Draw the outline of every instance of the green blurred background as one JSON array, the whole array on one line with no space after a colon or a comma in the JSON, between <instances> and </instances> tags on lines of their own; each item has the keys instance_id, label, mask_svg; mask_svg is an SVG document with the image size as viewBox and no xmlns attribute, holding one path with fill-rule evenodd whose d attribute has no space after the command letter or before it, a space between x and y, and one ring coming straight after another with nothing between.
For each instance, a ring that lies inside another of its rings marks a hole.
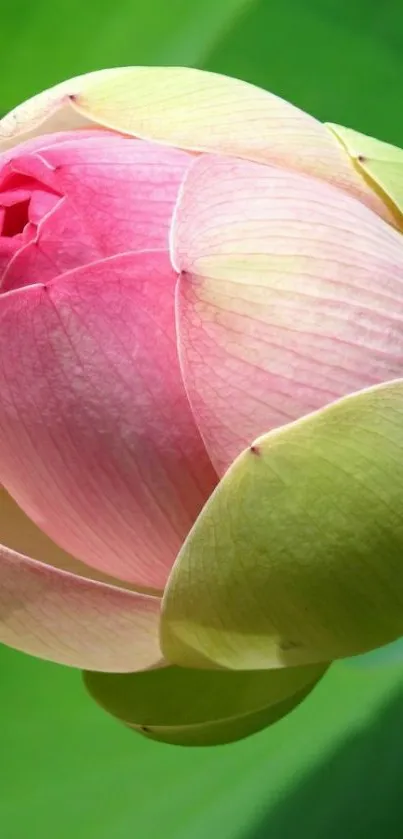
<instances>
[{"instance_id":1,"label":"green blurred background","mask_svg":"<svg viewBox=\"0 0 403 839\"><path fill-rule=\"evenodd\" d=\"M403 839L403 657L395 650L335 666L307 701L288 718L269 731L232 746L190 751L143 740L104 715L84 694L79 674L0 648L0 741L3 754L0 788L0 837L6 839L245 839ZM225 72L265 86L323 119L343 123L403 146L402 72L403 68L403 0L178 0L122 0L109 4L91 0L15 0L2 5L1 95L0 108L3 112L40 89L69 76L106 66L141 63L186 64Z\"/></svg>"}]
</instances>

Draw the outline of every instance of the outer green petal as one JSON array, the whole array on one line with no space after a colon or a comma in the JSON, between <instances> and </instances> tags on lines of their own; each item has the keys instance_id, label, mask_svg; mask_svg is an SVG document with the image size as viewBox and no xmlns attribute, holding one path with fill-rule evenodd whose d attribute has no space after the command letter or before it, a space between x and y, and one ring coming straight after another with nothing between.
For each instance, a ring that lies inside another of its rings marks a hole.
<instances>
[{"instance_id":1,"label":"outer green petal","mask_svg":"<svg viewBox=\"0 0 403 839\"><path fill-rule=\"evenodd\" d=\"M228 744L243 739L264 729L277 722L296 708L311 691L313 684L289 698L273 706L269 706L253 713L237 717L199 725L176 727L164 727L146 728L139 726L129 726L135 730L140 732L148 738L173 745L188 746L214 746Z\"/></svg>"},{"instance_id":2,"label":"outer green petal","mask_svg":"<svg viewBox=\"0 0 403 839\"><path fill-rule=\"evenodd\" d=\"M403 379L354 394L314 414L260 438L235 461L208 502L189 535L173 569L163 601L162 640L164 655L179 665L201 664L200 655L222 666L241 669L279 667L349 656L386 644L403 635Z\"/></svg>"},{"instance_id":3,"label":"outer green petal","mask_svg":"<svg viewBox=\"0 0 403 839\"><path fill-rule=\"evenodd\" d=\"M358 169L363 172L365 176L376 184L387 203L391 204L400 225L403 229L403 150L395 146L339 125L328 124L329 127L346 149Z\"/></svg>"},{"instance_id":4,"label":"outer green petal","mask_svg":"<svg viewBox=\"0 0 403 839\"><path fill-rule=\"evenodd\" d=\"M312 665L307 667L298 667L269 671L230 672L221 670L195 670L172 667L135 674L122 675L88 672L84 674L85 683L91 695L103 708L128 725L154 739L184 745L213 745L240 739L274 722L294 708L310 691L326 670L326 665Z\"/></svg>"}]
</instances>

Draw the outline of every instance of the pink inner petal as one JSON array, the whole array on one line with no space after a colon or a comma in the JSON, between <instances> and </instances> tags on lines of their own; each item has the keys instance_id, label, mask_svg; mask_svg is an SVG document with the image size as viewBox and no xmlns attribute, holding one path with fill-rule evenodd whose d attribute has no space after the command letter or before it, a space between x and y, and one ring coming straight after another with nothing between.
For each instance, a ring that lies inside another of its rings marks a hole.
<instances>
[{"instance_id":1,"label":"pink inner petal","mask_svg":"<svg viewBox=\"0 0 403 839\"><path fill-rule=\"evenodd\" d=\"M54 209L55 209L60 200L59 196L55 195L54 193L39 189L33 191L30 199L28 216L31 223L37 225Z\"/></svg>"},{"instance_id":2,"label":"pink inner petal","mask_svg":"<svg viewBox=\"0 0 403 839\"><path fill-rule=\"evenodd\" d=\"M113 133L103 129L94 128L89 130L62 131L51 134L42 134L10 148L0 154L0 169L15 158L22 154L30 154L45 148L72 140L83 142L85 140L93 137L99 133L106 134Z\"/></svg>"},{"instance_id":3,"label":"pink inner petal","mask_svg":"<svg viewBox=\"0 0 403 839\"><path fill-rule=\"evenodd\" d=\"M98 245L100 258L124 251L167 247L171 218L179 187L192 159L186 153L154 144L114 135L104 134L82 143L72 141L43 150L41 154L49 165L55 170L58 188L67 198Z\"/></svg>"},{"instance_id":4,"label":"pink inner petal","mask_svg":"<svg viewBox=\"0 0 403 839\"><path fill-rule=\"evenodd\" d=\"M191 159L186 153L148 143L100 132L95 132L84 140L76 139L41 149L36 154L21 156L12 161L13 168L26 178L34 176L53 193L65 196L59 204L44 205L45 195L37 196L29 218L38 225L37 235L27 247L17 253L3 278L3 290L10 290L28 284L49 280L58 275L81 265L126 251L168 247L170 225L178 190Z\"/></svg>"},{"instance_id":5,"label":"pink inner petal","mask_svg":"<svg viewBox=\"0 0 403 839\"><path fill-rule=\"evenodd\" d=\"M0 427L0 480L24 511L52 538L72 554L105 573L137 584L162 589L180 546L217 480L195 425L181 379L177 355L174 315L174 290L176 277L164 252L145 252L120 256L72 272L45 286L32 286L0 297L1 384Z\"/></svg>"},{"instance_id":6,"label":"pink inner petal","mask_svg":"<svg viewBox=\"0 0 403 839\"><path fill-rule=\"evenodd\" d=\"M23 236L20 234L12 237L4 236L0 236L0 279L7 269L11 261L19 251L23 244ZM5 214L2 208L0 208L0 213L3 213L0 217L2 225L4 224L4 218Z\"/></svg>"},{"instance_id":7,"label":"pink inner petal","mask_svg":"<svg viewBox=\"0 0 403 839\"><path fill-rule=\"evenodd\" d=\"M35 238L37 223L59 203L60 195L28 173L23 172L26 167L23 158L17 157L5 165L0 172L0 205L3 209L0 230L0 273L1 289L4 290L4 278L10 264L28 242ZM25 269L24 279L20 284L27 282ZM28 169L32 166L30 161Z\"/></svg>"}]
</instances>

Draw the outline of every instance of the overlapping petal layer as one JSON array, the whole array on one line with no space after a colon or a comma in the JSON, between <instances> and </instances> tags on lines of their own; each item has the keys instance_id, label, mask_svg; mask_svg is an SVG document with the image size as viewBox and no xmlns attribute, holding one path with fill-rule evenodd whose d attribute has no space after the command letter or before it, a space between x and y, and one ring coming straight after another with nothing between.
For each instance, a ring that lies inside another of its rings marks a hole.
<instances>
[{"instance_id":1,"label":"overlapping petal layer","mask_svg":"<svg viewBox=\"0 0 403 839\"><path fill-rule=\"evenodd\" d=\"M340 125L329 124L329 127L344 146L358 169L378 187L379 191L390 203L391 207L396 214L396 223L403 230L403 150L395 146Z\"/></svg>"},{"instance_id":2,"label":"overlapping petal layer","mask_svg":"<svg viewBox=\"0 0 403 839\"><path fill-rule=\"evenodd\" d=\"M23 513L3 489L0 493L0 553L0 641L30 654L71 666L116 672L125 672L155 666L161 659L158 637L160 602L158 598L116 587L109 583L90 579L90 570L51 542Z\"/></svg>"},{"instance_id":3,"label":"overlapping petal layer","mask_svg":"<svg viewBox=\"0 0 403 839\"><path fill-rule=\"evenodd\" d=\"M190 150L215 152L265 162L283 164L328 180L351 192L391 222L395 220L389 208L356 168L349 156L328 128L307 114L278 97L247 83L221 75L189 68L173 67L127 67L100 71L69 80L20 105L0 123L0 142L5 148L35 134L100 125L125 133Z\"/></svg>"},{"instance_id":4,"label":"overlapping petal layer","mask_svg":"<svg viewBox=\"0 0 403 839\"><path fill-rule=\"evenodd\" d=\"M215 485L216 477L193 420L181 379L176 346L173 291L176 278L165 252L152 251L120 256L73 271L48 284L11 291L0 298L1 388L0 419L0 479L28 516L65 549L83 561L108 574L142 586L161 589L186 534Z\"/></svg>"},{"instance_id":5,"label":"overlapping petal layer","mask_svg":"<svg viewBox=\"0 0 403 839\"><path fill-rule=\"evenodd\" d=\"M355 393L311 415L257 439L231 466L202 512L183 547L173 569L164 594L162 617L162 650L170 661L183 666L200 666L201 659L222 667L259 669L311 663L354 655L390 642L403 635L403 530L402 507L403 465L403 379Z\"/></svg>"},{"instance_id":6,"label":"overlapping petal layer","mask_svg":"<svg viewBox=\"0 0 403 839\"><path fill-rule=\"evenodd\" d=\"M179 186L189 163L189 156L183 152L121 137L105 132L86 132L84 136L49 145L28 153L23 151L6 164L4 169L7 185L7 174L10 170L14 178L19 177L21 185L30 201L30 221L37 223L37 228L27 245L22 241L4 274L2 283L3 291L34 282L46 282L61 273L87 263L125 251L167 247L170 224ZM32 200L42 183L47 192L43 193L57 199L57 206L43 207L42 218L36 206L36 216L32 217Z\"/></svg>"},{"instance_id":7,"label":"overlapping petal layer","mask_svg":"<svg viewBox=\"0 0 403 839\"><path fill-rule=\"evenodd\" d=\"M173 235L173 260L181 274L177 298L179 349L185 383L205 444L217 469L222 474L236 455L258 435L319 408L348 393L403 374L403 240L400 234L359 202L330 185L283 169L226 158L203 156L194 163L186 179L177 210Z\"/></svg>"},{"instance_id":8,"label":"overlapping petal layer","mask_svg":"<svg viewBox=\"0 0 403 839\"><path fill-rule=\"evenodd\" d=\"M294 667L281 670L240 672L218 670L204 671L173 667L167 667L137 674L113 675L98 673L85 673L85 683L91 695L105 710L148 737L165 742L183 745L215 745L237 740L271 724L293 709L311 690L327 669L323 664L304 667Z\"/></svg>"}]
</instances>

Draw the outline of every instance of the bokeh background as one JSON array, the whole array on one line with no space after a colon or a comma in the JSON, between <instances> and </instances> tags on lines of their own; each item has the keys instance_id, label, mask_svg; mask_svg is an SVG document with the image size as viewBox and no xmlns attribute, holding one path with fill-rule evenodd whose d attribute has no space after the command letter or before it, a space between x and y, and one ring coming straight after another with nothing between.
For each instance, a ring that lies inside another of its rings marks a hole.
<instances>
[{"instance_id":1,"label":"bokeh background","mask_svg":"<svg viewBox=\"0 0 403 839\"><path fill-rule=\"evenodd\" d=\"M0 648L0 836L7 839L229 839L403 839L403 654L399 645L376 654L335 665L313 694L287 720L240 744L208 750L186 750L142 740L105 715L85 696L78 673ZM1 9L0 109L3 113L22 99L66 77L105 66L146 63L191 65L236 75L266 87L322 118L342 123L403 146L403 0L159 0L5 0Z\"/></svg>"}]
</instances>

